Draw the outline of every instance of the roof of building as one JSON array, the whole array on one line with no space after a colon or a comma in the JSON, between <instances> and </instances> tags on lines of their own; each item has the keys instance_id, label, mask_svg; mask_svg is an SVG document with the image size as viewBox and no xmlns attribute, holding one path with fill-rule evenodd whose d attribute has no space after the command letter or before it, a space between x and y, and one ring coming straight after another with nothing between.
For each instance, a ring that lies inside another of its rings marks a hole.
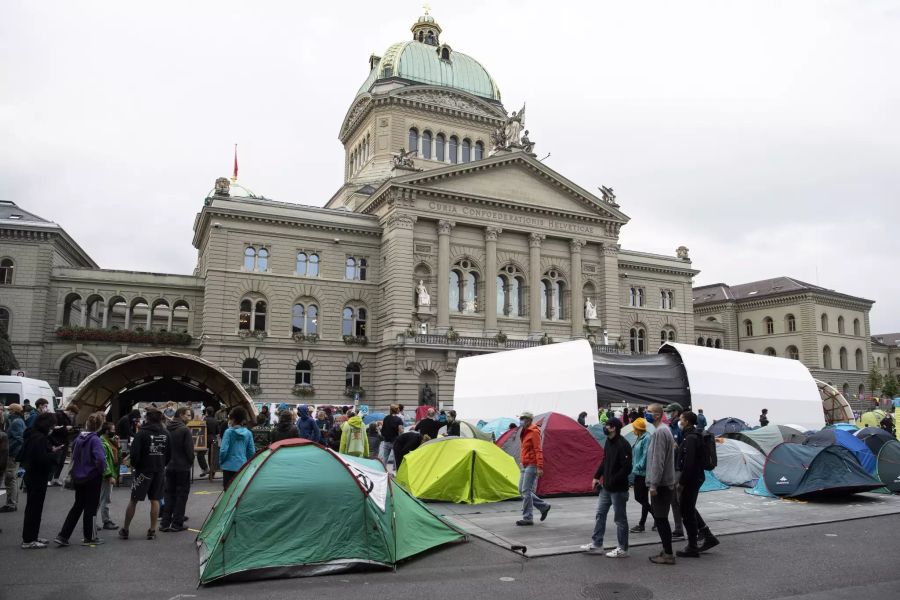
<instances>
[{"instance_id":1,"label":"roof of building","mask_svg":"<svg viewBox=\"0 0 900 600\"><path fill-rule=\"evenodd\" d=\"M23 222L40 223L48 224L52 222L22 209L13 202L8 200L0 200L0 220L7 220Z\"/></svg>"},{"instance_id":2,"label":"roof of building","mask_svg":"<svg viewBox=\"0 0 900 600\"><path fill-rule=\"evenodd\" d=\"M367 93L380 80L403 80L418 84L432 85L456 89L487 99L499 102L501 98L499 88L487 70L475 59L465 54L451 49L445 44L434 44L416 40L409 40L390 45L381 57L372 57L370 73L358 91L357 96ZM424 23L434 24L438 34L441 30L430 14L420 18L413 27L414 31ZM449 59L442 58L444 49L449 50Z\"/></svg>"},{"instance_id":3,"label":"roof of building","mask_svg":"<svg viewBox=\"0 0 900 600\"><path fill-rule=\"evenodd\" d=\"M761 298L803 291L814 291L838 295L868 302L873 302L863 298L855 297L816 285L811 284L786 276L782 276L773 278L731 286L724 283L718 283L695 287L693 291L694 306L726 301L737 301Z\"/></svg>"},{"instance_id":4,"label":"roof of building","mask_svg":"<svg viewBox=\"0 0 900 600\"><path fill-rule=\"evenodd\" d=\"M875 334L871 336L873 343L879 344L887 346L900 346L900 333L888 333L884 334Z\"/></svg>"}]
</instances>

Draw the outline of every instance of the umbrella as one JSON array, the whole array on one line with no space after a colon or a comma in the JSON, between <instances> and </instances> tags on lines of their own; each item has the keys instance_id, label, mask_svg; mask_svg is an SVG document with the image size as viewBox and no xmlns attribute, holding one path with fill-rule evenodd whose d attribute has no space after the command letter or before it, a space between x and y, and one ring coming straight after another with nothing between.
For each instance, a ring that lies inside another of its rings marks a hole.
<instances>
[{"instance_id":1,"label":"umbrella","mask_svg":"<svg viewBox=\"0 0 900 600\"><path fill-rule=\"evenodd\" d=\"M373 423L371 422L383 421L386 415L380 412L373 413L369 413L363 417L363 422L367 425Z\"/></svg>"}]
</instances>

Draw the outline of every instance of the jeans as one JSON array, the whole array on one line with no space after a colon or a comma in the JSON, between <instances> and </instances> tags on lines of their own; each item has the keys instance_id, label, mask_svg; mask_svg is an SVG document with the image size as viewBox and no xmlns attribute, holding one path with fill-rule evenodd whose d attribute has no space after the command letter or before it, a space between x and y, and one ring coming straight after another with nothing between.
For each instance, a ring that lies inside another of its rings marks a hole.
<instances>
[{"instance_id":1,"label":"jeans","mask_svg":"<svg viewBox=\"0 0 900 600\"><path fill-rule=\"evenodd\" d=\"M100 501L99 508L102 524L104 524L112 522L109 512L109 508L111 501L111 491L112 485L110 482L108 477L103 477L100 494Z\"/></svg>"},{"instance_id":2,"label":"jeans","mask_svg":"<svg viewBox=\"0 0 900 600\"><path fill-rule=\"evenodd\" d=\"M79 517L83 517L82 521L83 529L83 539L88 540L96 538L96 528L95 519L99 503L102 477L99 476L87 481L74 483L75 495L75 500L59 533L59 537L68 540L77 524Z\"/></svg>"},{"instance_id":3,"label":"jeans","mask_svg":"<svg viewBox=\"0 0 900 600\"><path fill-rule=\"evenodd\" d=\"M652 495L650 500L652 513L663 548L664 553L671 555L673 553L672 546L672 530L669 523L668 516L672 501L675 495L672 487L659 486L656 495Z\"/></svg>"},{"instance_id":4,"label":"jeans","mask_svg":"<svg viewBox=\"0 0 900 600\"><path fill-rule=\"evenodd\" d=\"M626 512L626 504L628 500L628 491L618 492L611 492L605 489L601 488L599 495L598 504L595 520L595 526L592 537L593 545L602 549L608 513L611 505L614 509L614 520L617 530L617 538L618 548L628 551L628 524Z\"/></svg>"},{"instance_id":5,"label":"jeans","mask_svg":"<svg viewBox=\"0 0 900 600\"><path fill-rule=\"evenodd\" d=\"M519 485L519 491L523 499L523 520L529 521L533 521L533 511L535 507L540 511L548 510L551 505L543 500L534 493L537 485L538 478L536 465L529 465L522 468Z\"/></svg>"},{"instance_id":6,"label":"jeans","mask_svg":"<svg viewBox=\"0 0 900 600\"><path fill-rule=\"evenodd\" d=\"M168 470L165 474L165 500L160 512L160 518L162 527L174 526L179 527L183 526L187 500L189 495L191 482L191 472Z\"/></svg>"},{"instance_id":7,"label":"jeans","mask_svg":"<svg viewBox=\"0 0 900 600\"><path fill-rule=\"evenodd\" d=\"M381 441L379 447L378 456L385 465L387 465L389 459L392 451L393 446L392 442Z\"/></svg>"},{"instance_id":8,"label":"jeans","mask_svg":"<svg viewBox=\"0 0 900 600\"><path fill-rule=\"evenodd\" d=\"M10 457L6 470L3 475L4 477L4 484L6 491L6 505L12 507L17 507L18 497L18 488L17 473L19 465L15 460Z\"/></svg>"}]
</instances>

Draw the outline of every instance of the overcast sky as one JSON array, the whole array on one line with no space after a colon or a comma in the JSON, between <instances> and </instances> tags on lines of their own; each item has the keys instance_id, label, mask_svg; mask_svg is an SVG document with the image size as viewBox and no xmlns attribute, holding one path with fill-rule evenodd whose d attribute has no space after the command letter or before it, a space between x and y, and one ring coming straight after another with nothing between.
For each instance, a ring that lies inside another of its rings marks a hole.
<instances>
[{"instance_id":1,"label":"overcast sky","mask_svg":"<svg viewBox=\"0 0 900 600\"><path fill-rule=\"evenodd\" d=\"M872 333L900 331L900 287L897 273L900 172L900 1L669 0L567 2L432 0L432 13L443 28L442 41L482 62L497 81L510 112L527 100L527 127L548 165L591 191L601 184L614 187L623 210L633 219L621 235L625 248L672 255L679 244L689 246L699 285L715 282L738 283L785 275L878 301L872 313ZM193 219L217 176L230 175L233 143L239 143L240 182L271 199L322 206L343 181L343 152L337 137L343 117L368 71L367 57L409 37L410 24L422 13L421 2L232 2L221 0L138 3L4 0L0 13L0 196L63 226L103 268L191 273L197 257L191 245Z\"/></svg>"}]
</instances>

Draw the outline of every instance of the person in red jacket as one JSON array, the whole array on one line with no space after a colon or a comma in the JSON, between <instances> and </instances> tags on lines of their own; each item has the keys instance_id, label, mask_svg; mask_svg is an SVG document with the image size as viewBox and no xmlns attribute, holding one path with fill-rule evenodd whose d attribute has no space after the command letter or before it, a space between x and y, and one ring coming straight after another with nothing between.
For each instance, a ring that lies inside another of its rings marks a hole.
<instances>
[{"instance_id":1,"label":"person in red jacket","mask_svg":"<svg viewBox=\"0 0 900 600\"><path fill-rule=\"evenodd\" d=\"M519 526L533 526L533 511L536 507L540 514L540 520L544 522L550 509L551 505L536 495L535 491L539 477L542 476L544 463L541 446L541 434L539 428L533 425L533 413L524 411L519 417L520 421L520 426L518 434L520 438L520 453L521 473L519 485L519 490L523 500L523 511L522 518L515 523Z\"/></svg>"}]
</instances>

